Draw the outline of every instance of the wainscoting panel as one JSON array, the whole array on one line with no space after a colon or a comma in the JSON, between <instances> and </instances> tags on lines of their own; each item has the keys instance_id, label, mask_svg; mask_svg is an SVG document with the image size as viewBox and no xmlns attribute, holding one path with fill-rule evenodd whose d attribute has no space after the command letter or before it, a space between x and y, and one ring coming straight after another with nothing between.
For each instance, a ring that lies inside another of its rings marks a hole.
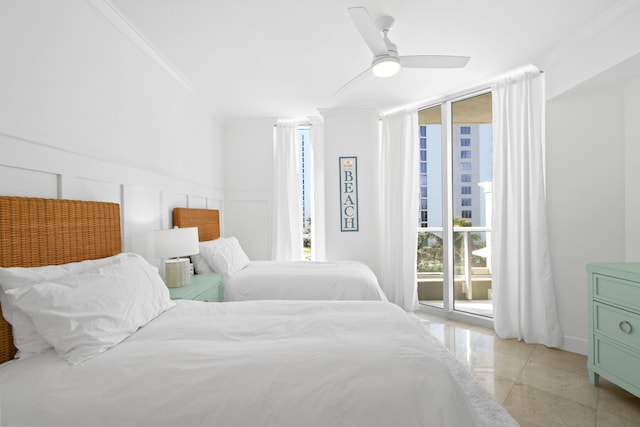
<instances>
[{"instance_id":1,"label":"wainscoting panel","mask_svg":"<svg viewBox=\"0 0 640 427\"><path fill-rule=\"evenodd\" d=\"M36 197L45 198L58 198L58 193L59 175L51 173L15 167L0 165L0 195L11 196Z\"/></svg>"},{"instance_id":2,"label":"wainscoting panel","mask_svg":"<svg viewBox=\"0 0 640 427\"><path fill-rule=\"evenodd\" d=\"M188 206L189 208L193 208L206 209L207 207L207 201L206 197L199 197L191 195L189 195L188 198Z\"/></svg>"},{"instance_id":3,"label":"wainscoting panel","mask_svg":"<svg viewBox=\"0 0 640 427\"><path fill-rule=\"evenodd\" d=\"M74 183L74 198L80 200L97 201L110 202L122 204L122 185L114 182L106 182L83 178L75 178Z\"/></svg>"},{"instance_id":4,"label":"wainscoting panel","mask_svg":"<svg viewBox=\"0 0 640 427\"><path fill-rule=\"evenodd\" d=\"M222 210L223 202L222 204L222 199L219 199L207 198L207 204L206 208L209 209L215 209Z\"/></svg>"},{"instance_id":5,"label":"wainscoting panel","mask_svg":"<svg viewBox=\"0 0 640 427\"><path fill-rule=\"evenodd\" d=\"M161 266L161 260L155 257L153 230L161 229L161 193L159 190L133 187L125 187L125 230L125 250L129 252L133 252L141 254L150 262L159 267Z\"/></svg>"}]
</instances>

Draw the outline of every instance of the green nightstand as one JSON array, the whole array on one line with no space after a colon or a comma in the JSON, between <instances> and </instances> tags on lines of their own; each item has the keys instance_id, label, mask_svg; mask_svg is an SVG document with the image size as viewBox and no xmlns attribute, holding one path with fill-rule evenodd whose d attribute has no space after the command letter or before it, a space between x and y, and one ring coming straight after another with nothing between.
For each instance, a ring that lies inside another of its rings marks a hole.
<instances>
[{"instance_id":1,"label":"green nightstand","mask_svg":"<svg viewBox=\"0 0 640 427\"><path fill-rule=\"evenodd\" d=\"M217 274L201 274L199 275L192 275L190 284L182 287L173 288L169 288L170 295L172 300L177 300L181 299L186 300L193 300L209 302L223 302L223 279L221 275Z\"/></svg>"}]
</instances>

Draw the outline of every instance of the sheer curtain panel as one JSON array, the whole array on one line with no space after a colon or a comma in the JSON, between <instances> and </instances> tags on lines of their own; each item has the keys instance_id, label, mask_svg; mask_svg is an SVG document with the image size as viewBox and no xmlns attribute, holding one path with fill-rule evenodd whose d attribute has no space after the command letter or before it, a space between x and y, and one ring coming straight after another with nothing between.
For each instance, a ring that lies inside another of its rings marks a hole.
<instances>
[{"instance_id":1,"label":"sheer curtain panel","mask_svg":"<svg viewBox=\"0 0 640 427\"><path fill-rule=\"evenodd\" d=\"M419 131L417 110L399 112L387 115L382 118L380 145L378 156L379 172L379 218L381 286L389 299L407 311L414 311L417 307L417 272L416 274L419 194L418 170L419 164Z\"/></svg>"},{"instance_id":2,"label":"sheer curtain panel","mask_svg":"<svg viewBox=\"0 0 640 427\"><path fill-rule=\"evenodd\" d=\"M282 261L303 260L302 230L302 211L297 174L298 165L297 154L297 125L293 123L277 123L274 128L273 159L273 223L272 256L274 260Z\"/></svg>"},{"instance_id":3,"label":"sheer curtain panel","mask_svg":"<svg viewBox=\"0 0 640 427\"><path fill-rule=\"evenodd\" d=\"M503 338L515 338L556 348L562 344L562 335L559 326L550 258L546 209L544 157L544 76L536 70L500 81L493 87L493 111L494 131L493 162L494 166L493 189L493 266L494 325L497 334Z\"/></svg>"}]
</instances>

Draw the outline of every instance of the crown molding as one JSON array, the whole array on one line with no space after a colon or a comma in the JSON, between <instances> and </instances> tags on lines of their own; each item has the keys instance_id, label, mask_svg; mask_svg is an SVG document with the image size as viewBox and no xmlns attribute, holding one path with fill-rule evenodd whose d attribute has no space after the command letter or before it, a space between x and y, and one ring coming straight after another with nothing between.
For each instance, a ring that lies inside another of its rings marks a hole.
<instances>
[{"instance_id":1,"label":"crown molding","mask_svg":"<svg viewBox=\"0 0 640 427\"><path fill-rule=\"evenodd\" d=\"M632 10L638 7L640 3L636 0L618 0L568 38L566 39L555 48L541 58L540 63L540 68L544 70L563 60L565 56L586 43L597 34L604 30L617 20L626 15Z\"/></svg>"},{"instance_id":2,"label":"crown molding","mask_svg":"<svg viewBox=\"0 0 640 427\"><path fill-rule=\"evenodd\" d=\"M91 6L115 28L131 41L137 48L152 60L184 89L201 103L213 117L220 120L221 118L212 106L195 86L188 77L183 74L180 69L171 62L140 30L130 21L126 17L110 0L85 0L85 2Z\"/></svg>"}]
</instances>

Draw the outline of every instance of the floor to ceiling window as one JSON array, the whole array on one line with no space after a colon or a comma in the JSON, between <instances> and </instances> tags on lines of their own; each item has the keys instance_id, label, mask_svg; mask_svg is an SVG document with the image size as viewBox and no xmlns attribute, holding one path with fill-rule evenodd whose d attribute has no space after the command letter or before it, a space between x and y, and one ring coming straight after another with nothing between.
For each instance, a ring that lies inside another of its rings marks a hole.
<instances>
[{"instance_id":1,"label":"floor to ceiling window","mask_svg":"<svg viewBox=\"0 0 640 427\"><path fill-rule=\"evenodd\" d=\"M297 132L298 142L298 175L301 206L301 211L303 230L302 229L304 255L307 260L311 260L311 145L311 131L309 127L299 127Z\"/></svg>"},{"instance_id":2,"label":"floor to ceiling window","mask_svg":"<svg viewBox=\"0 0 640 427\"><path fill-rule=\"evenodd\" d=\"M454 311L492 317L492 311L490 227L491 220L492 140L491 119L491 93L449 101L419 111L420 141L420 224L418 240L418 297L421 304L450 312Z\"/></svg>"}]
</instances>

